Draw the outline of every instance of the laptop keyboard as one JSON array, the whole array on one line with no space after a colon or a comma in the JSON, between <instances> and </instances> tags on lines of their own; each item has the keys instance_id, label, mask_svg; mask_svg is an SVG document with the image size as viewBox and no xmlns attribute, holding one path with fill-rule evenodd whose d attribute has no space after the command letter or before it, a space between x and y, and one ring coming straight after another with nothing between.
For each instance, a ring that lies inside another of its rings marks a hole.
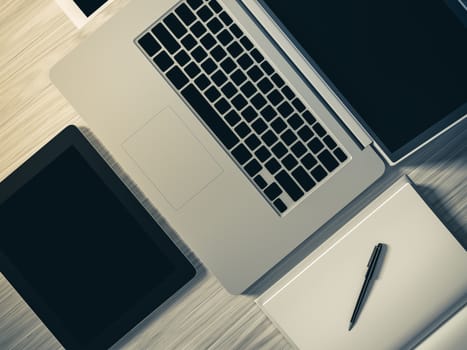
<instances>
[{"instance_id":1,"label":"laptop keyboard","mask_svg":"<svg viewBox=\"0 0 467 350\"><path fill-rule=\"evenodd\" d=\"M251 40L225 10L218 0L187 0L180 3L137 38L136 43L161 74L166 78L233 159L264 197L280 215L292 208L308 193L317 187L339 169L348 159L347 153L328 132L323 124L311 112Z\"/></svg>"}]
</instances>

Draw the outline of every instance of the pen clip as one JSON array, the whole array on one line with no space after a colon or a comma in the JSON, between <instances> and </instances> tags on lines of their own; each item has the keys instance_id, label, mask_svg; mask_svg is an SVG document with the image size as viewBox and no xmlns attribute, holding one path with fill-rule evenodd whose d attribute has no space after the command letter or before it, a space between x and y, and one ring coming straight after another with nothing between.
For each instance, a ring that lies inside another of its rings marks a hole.
<instances>
[{"instance_id":1,"label":"pen clip","mask_svg":"<svg viewBox=\"0 0 467 350\"><path fill-rule=\"evenodd\" d=\"M379 244L375 246L373 250L367 265L367 267L369 267L375 257L376 254L379 246L381 244Z\"/></svg>"}]
</instances>

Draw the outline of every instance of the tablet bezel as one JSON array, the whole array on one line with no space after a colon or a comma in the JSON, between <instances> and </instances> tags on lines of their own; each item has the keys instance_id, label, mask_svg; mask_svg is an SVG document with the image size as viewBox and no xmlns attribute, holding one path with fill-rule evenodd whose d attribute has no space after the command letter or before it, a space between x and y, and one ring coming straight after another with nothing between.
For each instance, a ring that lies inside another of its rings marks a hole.
<instances>
[{"instance_id":1,"label":"tablet bezel","mask_svg":"<svg viewBox=\"0 0 467 350\"><path fill-rule=\"evenodd\" d=\"M143 229L167 257L174 267L173 271L168 277L117 320L106 328L103 332L89 343L84 345L78 342L69 330L64 327L57 316L35 291L33 286L28 283L21 274L3 253L0 248L0 270L25 301L64 347L71 350L78 349L86 350L107 348L111 346L121 338L196 275L196 270L179 250L167 235L159 235L159 226L122 181L75 126L68 126L2 182L0 184L0 205L17 191L70 147L74 147L88 164L103 181Z\"/></svg>"}]
</instances>

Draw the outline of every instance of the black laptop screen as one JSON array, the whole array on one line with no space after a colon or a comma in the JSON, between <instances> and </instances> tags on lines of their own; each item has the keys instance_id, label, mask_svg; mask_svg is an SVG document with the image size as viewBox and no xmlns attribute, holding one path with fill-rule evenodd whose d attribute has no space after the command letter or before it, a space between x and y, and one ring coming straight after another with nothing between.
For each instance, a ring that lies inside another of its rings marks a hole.
<instances>
[{"instance_id":1,"label":"black laptop screen","mask_svg":"<svg viewBox=\"0 0 467 350\"><path fill-rule=\"evenodd\" d=\"M298 45L325 76L330 84L369 128L389 153L401 153L415 142L419 143L467 111L467 29L447 4L445 0L417 0L373 1L367 0L345 1L313 0L263 0L266 6L292 36Z\"/></svg>"}]
</instances>

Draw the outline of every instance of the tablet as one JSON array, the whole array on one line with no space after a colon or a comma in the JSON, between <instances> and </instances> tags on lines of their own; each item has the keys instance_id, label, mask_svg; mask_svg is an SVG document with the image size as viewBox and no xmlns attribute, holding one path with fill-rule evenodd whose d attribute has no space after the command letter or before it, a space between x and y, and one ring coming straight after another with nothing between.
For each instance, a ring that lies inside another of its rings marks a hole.
<instances>
[{"instance_id":1,"label":"tablet","mask_svg":"<svg viewBox=\"0 0 467 350\"><path fill-rule=\"evenodd\" d=\"M0 269L6 278L66 349L107 349L196 275L194 268L75 126L69 126L8 177L0 185Z\"/></svg>"},{"instance_id":2,"label":"tablet","mask_svg":"<svg viewBox=\"0 0 467 350\"><path fill-rule=\"evenodd\" d=\"M110 0L55 0L56 2L77 28L80 28L89 21L90 18L95 15L107 5L112 1Z\"/></svg>"}]
</instances>

